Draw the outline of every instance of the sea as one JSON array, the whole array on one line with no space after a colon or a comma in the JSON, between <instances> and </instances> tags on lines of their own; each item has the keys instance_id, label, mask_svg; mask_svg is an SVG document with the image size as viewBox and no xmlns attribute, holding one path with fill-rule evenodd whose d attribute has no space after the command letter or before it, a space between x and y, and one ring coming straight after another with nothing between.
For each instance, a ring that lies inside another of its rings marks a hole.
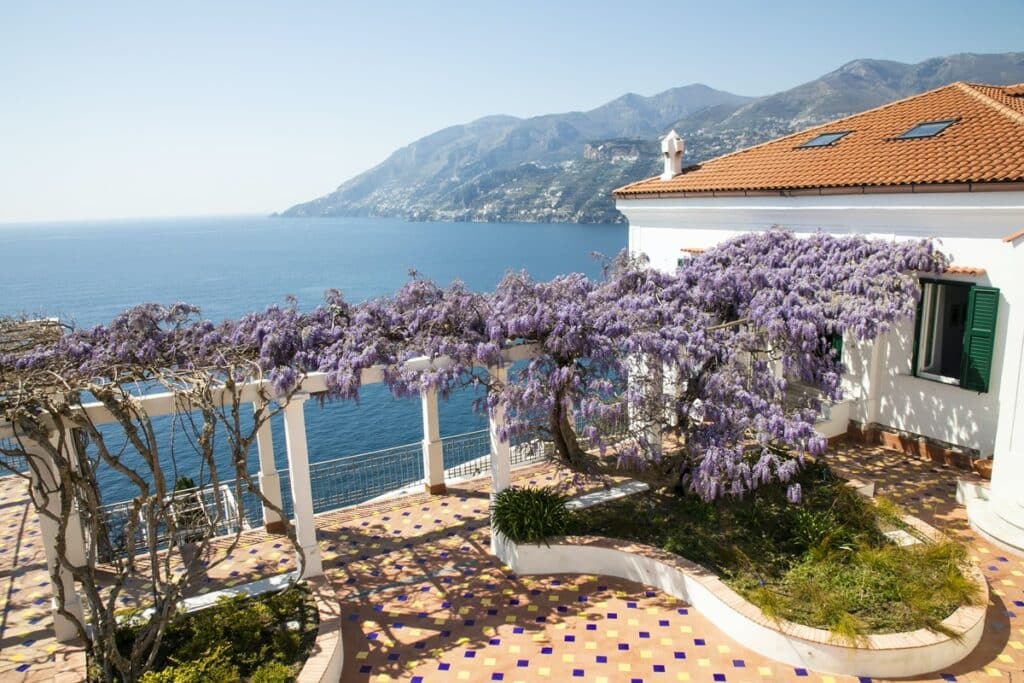
<instances>
[{"instance_id":1,"label":"sea","mask_svg":"<svg viewBox=\"0 0 1024 683\"><path fill-rule=\"evenodd\" d=\"M214 322L296 298L301 309L318 305L326 289L339 289L353 303L389 294L406 282L413 270L444 285L457 278L478 292L492 290L507 271L523 269L539 280L574 271L599 277L602 262L627 246L627 228L623 225L410 222L383 218L286 218L255 216L142 219L0 225L0 315L56 316L84 327L105 323L118 313L136 304L186 302L200 307L204 316ZM364 388L358 401L308 402L305 410L310 461L315 463L416 442L423 438L419 401L394 399L380 384ZM473 395L462 391L439 406L442 437L484 429L487 421L473 411ZM178 446L174 454L174 471L198 480L203 474L197 458ZM132 490L115 477L100 478L106 502L131 498ZM279 469L288 467L281 423L274 423L275 458ZM172 429L166 420L158 425L168 453Z\"/></svg>"}]
</instances>

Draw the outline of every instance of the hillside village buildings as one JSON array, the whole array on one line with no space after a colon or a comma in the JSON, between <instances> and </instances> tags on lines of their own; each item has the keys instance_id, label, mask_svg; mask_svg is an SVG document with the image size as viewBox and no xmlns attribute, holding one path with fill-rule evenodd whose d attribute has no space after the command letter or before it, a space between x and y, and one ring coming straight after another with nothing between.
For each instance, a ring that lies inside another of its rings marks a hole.
<instances>
[{"instance_id":1,"label":"hillside village buildings","mask_svg":"<svg viewBox=\"0 0 1024 683\"><path fill-rule=\"evenodd\" d=\"M917 317L872 343L844 345L846 403L833 407L828 436L846 432L886 441L925 454L964 459L994 457L991 491L965 486L961 492L974 528L1005 545L1024 550L1024 84L1002 87L960 82L683 169L683 141L673 131L663 140L664 174L616 189L617 208L629 219L629 249L647 254L656 268L673 269L681 258L741 233L778 226L805 233L861 234L888 239L938 238L940 249L952 257L952 267L939 278L922 279L922 298Z\"/></svg>"}]
</instances>

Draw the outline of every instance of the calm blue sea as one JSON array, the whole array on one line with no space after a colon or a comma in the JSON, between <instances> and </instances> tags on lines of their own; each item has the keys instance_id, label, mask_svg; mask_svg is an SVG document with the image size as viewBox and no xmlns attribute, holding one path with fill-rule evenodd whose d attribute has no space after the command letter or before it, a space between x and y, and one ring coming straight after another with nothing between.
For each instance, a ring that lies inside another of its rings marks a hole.
<instances>
[{"instance_id":1,"label":"calm blue sea","mask_svg":"<svg viewBox=\"0 0 1024 683\"><path fill-rule=\"evenodd\" d=\"M319 304L324 289L339 288L351 302L389 293L406 281L411 268L443 284L459 278L476 290L491 290L508 269L525 269L538 279L568 272L599 273L600 265L592 256L594 251L611 257L627 245L625 225L581 225L413 223L390 219L220 217L10 225L0 225L0 314L58 315L83 327L104 322L123 309L142 302L188 302L200 306L208 319L219 320L282 301L293 294L304 308ZM395 400L378 386L365 389L359 403L307 404L306 415L311 462L416 442L421 438L419 402ZM458 434L481 428L484 423L472 413L470 396L458 396L440 407L442 435ZM275 424L275 451L279 467L286 467L283 434ZM105 498L112 501L126 496L113 481ZM178 470L191 474L196 465L179 456Z\"/></svg>"}]
</instances>

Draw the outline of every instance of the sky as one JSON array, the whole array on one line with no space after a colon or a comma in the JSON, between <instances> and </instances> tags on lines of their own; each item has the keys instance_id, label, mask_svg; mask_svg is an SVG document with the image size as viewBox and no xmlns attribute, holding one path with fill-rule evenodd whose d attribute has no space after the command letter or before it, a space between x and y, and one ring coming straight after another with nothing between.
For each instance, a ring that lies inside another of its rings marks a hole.
<instances>
[{"instance_id":1,"label":"sky","mask_svg":"<svg viewBox=\"0 0 1024 683\"><path fill-rule=\"evenodd\" d=\"M762 95L793 87L863 56L909 62L960 52L1024 51L1024 0L807 2L801 1L544 2L350 1L330 3L194 2L161 3L35 2L0 0L0 223L125 217L270 213L329 192L345 180L384 160L392 151L438 129L491 114L525 116L593 108L628 91L647 95L694 82L745 95Z\"/></svg>"}]
</instances>

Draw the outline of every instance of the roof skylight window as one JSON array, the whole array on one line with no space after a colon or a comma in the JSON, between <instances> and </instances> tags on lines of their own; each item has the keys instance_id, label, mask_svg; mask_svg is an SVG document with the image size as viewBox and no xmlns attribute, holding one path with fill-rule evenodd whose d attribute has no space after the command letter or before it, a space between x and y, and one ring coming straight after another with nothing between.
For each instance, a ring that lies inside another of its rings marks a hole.
<instances>
[{"instance_id":1,"label":"roof skylight window","mask_svg":"<svg viewBox=\"0 0 1024 683\"><path fill-rule=\"evenodd\" d=\"M896 139L914 139L934 137L956 122L955 118L946 120L923 122L916 125L902 134L898 135Z\"/></svg>"},{"instance_id":2,"label":"roof skylight window","mask_svg":"<svg viewBox=\"0 0 1024 683\"><path fill-rule=\"evenodd\" d=\"M839 131L841 132L823 133L798 146L801 148L809 148L830 146L842 138L849 134L850 131Z\"/></svg>"}]
</instances>

